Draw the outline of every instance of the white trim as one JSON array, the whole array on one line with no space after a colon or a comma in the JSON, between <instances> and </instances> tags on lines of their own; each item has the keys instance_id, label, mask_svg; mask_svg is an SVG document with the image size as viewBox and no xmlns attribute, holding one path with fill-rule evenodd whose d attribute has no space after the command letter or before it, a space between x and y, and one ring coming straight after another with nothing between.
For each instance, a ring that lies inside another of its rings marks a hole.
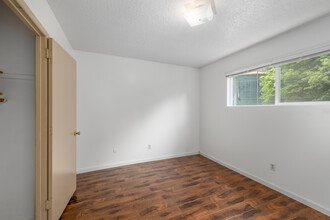
<instances>
[{"instance_id":1,"label":"white trim","mask_svg":"<svg viewBox=\"0 0 330 220\"><path fill-rule=\"evenodd\" d=\"M277 106L323 106L330 105L330 101L316 101L314 102L282 102L277 104Z\"/></svg>"},{"instance_id":2,"label":"white trim","mask_svg":"<svg viewBox=\"0 0 330 220\"><path fill-rule=\"evenodd\" d=\"M330 217L330 209L327 208L317 203L305 198L271 183L253 175L243 170L231 165L216 158L200 151L200 155L201 155L219 164L224 166L245 176L268 187L285 195L316 210L323 213L328 216Z\"/></svg>"},{"instance_id":3,"label":"white trim","mask_svg":"<svg viewBox=\"0 0 330 220\"><path fill-rule=\"evenodd\" d=\"M272 105L266 104L268 105L241 105L233 106L235 105L230 106L226 106L226 107L231 108L246 108L261 107L276 107L279 105Z\"/></svg>"},{"instance_id":4,"label":"white trim","mask_svg":"<svg viewBox=\"0 0 330 220\"><path fill-rule=\"evenodd\" d=\"M232 77L228 77L227 80L227 106L233 106L233 79Z\"/></svg>"},{"instance_id":5,"label":"white trim","mask_svg":"<svg viewBox=\"0 0 330 220\"><path fill-rule=\"evenodd\" d=\"M274 84L275 88L275 105L277 105L281 103L281 67L279 66L275 68L275 86Z\"/></svg>"},{"instance_id":6,"label":"white trim","mask_svg":"<svg viewBox=\"0 0 330 220\"><path fill-rule=\"evenodd\" d=\"M271 107L288 106L330 106L330 101L316 101L314 102L282 102L277 104L269 105L271 104L263 105L236 105L238 106L231 105L227 105L227 107L238 108L255 107Z\"/></svg>"},{"instance_id":7,"label":"white trim","mask_svg":"<svg viewBox=\"0 0 330 220\"><path fill-rule=\"evenodd\" d=\"M94 171L111 168L117 167L134 164L154 161L167 159L179 157L194 155L198 155L199 153L199 151L195 151L197 152L191 152L175 154L161 156L150 158L135 160L120 162L94 166L77 170L77 174L79 174Z\"/></svg>"}]
</instances>

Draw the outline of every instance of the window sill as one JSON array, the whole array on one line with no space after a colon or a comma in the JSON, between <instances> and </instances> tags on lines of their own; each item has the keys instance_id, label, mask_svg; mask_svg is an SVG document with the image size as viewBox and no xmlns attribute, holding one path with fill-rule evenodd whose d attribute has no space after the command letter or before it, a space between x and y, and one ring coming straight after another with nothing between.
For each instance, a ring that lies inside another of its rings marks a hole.
<instances>
[{"instance_id":1,"label":"window sill","mask_svg":"<svg viewBox=\"0 0 330 220\"><path fill-rule=\"evenodd\" d=\"M330 106L330 101L325 101L323 102L290 102L280 103L272 105L241 105L233 106L227 105L227 107L260 107L270 107L287 106Z\"/></svg>"},{"instance_id":2,"label":"window sill","mask_svg":"<svg viewBox=\"0 0 330 220\"><path fill-rule=\"evenodd\" d=\"M324 101L322 102L287 102L275 104L278 106L330 106L330 101Z\"/></svg>"}]
</instances>

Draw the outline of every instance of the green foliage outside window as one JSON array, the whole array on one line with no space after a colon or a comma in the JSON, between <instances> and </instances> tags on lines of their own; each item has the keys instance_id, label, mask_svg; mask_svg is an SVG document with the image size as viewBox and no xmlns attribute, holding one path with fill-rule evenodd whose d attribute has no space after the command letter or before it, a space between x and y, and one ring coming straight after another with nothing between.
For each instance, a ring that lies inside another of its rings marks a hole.
<instances>
[{"instance_id":1,"label":"green foliage outside window","mask_svg":"<svg viewBox=\"0 0 330 220\"><path fill-rule=\"evenodd\" d=\"M281 67L281 102L300 102L323 101L330 101L330 55L326 55L289 64L283 65ZM275 89L274 85L275 81L275 68L263 70L266 74L260 77L261 93L261 99L264 99L263 104L267 104L272 103L275 98Z\"/></svg>"},{"instance_id":2,"label":"green foliage outside window","mask_svg":"<svg viewBox=\"0 0 330 220\"><path fill-rule=\"evenodd\" d=\"M270 68L272 69L266 69L262 71L265 73L264 75L260 77L260 83L261 87L260 92L261 90L261 94L260 98L264 100L263 103L264 104L274 104L275 96L275 85L274 87L275 79L275 68Z\"/></svg>"}]
</instances>

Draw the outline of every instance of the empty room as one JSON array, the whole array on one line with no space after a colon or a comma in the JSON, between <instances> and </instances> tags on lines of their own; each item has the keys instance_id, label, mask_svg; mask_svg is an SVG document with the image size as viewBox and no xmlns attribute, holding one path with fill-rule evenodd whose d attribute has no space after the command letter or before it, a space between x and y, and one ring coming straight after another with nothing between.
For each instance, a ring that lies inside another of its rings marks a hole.
<instances>
[{"instance_id":1,"label":"empty room","mask_svg":"<svg viewBox=\"0 0 330 220\"><path fill-rule=\"evenodd\" d=\"M0 0L0 220L154 220L158 219L179 220L240 220L330 220L330 0L75 0Z\"/></svg>"}]
</instances>

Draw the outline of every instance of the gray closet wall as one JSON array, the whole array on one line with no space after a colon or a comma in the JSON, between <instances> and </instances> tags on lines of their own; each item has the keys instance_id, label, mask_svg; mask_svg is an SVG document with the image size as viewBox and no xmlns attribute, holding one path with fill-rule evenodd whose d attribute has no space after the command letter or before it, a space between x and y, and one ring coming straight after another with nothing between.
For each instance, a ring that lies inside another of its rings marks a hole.
<instances>
[{"instance_id":1,"label":"gray closet wall","mask_svg":"<svg viewBox=\"0 0 330 220\"><path fill-rule=\"evenodd\" d=\"M30 220L34 218L34 194L35 142L34 138L35 130L35 85L34 81L35 63L35 44L34 35L2 1L0 1L0 70L5 73L0 75L0 92L4 93L1 97L5 97L9 100L5 103L0 103L0 220Z\"/></svg>"}]
</instances>

